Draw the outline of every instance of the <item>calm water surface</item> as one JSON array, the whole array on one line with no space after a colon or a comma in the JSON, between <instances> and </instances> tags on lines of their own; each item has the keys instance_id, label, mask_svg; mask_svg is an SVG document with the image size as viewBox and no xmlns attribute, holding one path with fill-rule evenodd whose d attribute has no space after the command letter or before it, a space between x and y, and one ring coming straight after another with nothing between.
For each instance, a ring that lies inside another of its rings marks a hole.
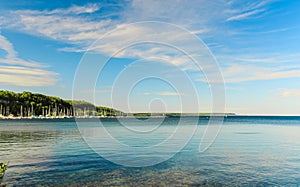
<instances>
[{"instance_id":1,"label":"calm water surface","mask_svg":"<svg viewBox=\"0 0 300 187\"><path fill-rule=\"evenodd\" d=\"M4 182L12 186L69 186L108 186L112 185L135 186L147 186L151 185L158 186L233 186L300 186L300 117L227 117L214 144L204 153L198 153L199 144L207 122L206 118L200 119L197 131L187 146L172 158L162 163L153 166L138 168L131 168L118 165L106 160L94 152L81 137L75 122L71 120L0 120L0 161L9 161L9 165ZM164 122L159 133L142 140L136 135L121 128L115 119L104 119L105 129L114 133L120 141L130 144L148 145L158 143L167 137L169 133L173 131L178 121L178 118L168 118ZM96 121L86 120L86 128L101 128ZM149 124L145 124L142 120L138 123L132 123L138 128L147 128ZM190 118L184 118L187 133L190 128ZM124 153L124 160L126 155L135 153ZM100 142L106 144L110 142Z\"/></svg>"}]
</instances>

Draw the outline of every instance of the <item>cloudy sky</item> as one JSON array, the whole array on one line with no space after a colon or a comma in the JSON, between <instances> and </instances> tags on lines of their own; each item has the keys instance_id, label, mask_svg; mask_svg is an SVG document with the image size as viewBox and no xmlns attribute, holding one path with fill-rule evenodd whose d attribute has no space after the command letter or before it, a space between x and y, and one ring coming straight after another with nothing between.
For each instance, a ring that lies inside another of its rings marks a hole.
<instances>
[{"instance_id":1,"label":"cloudy sky","mask_svg":"<svg viewBox=\"0 0 300 187\"><path fill-rule=\"evenodd\" d=\"M71 99L75 74L87 51L97 55L93 59L93 63L104 64L101 60L110 59L96 80L90 80L95 86L91 89L85 86L76 91L76 96L100 105L111 106L120 99L128 101L132 111L149 111L149 105L152 111L180 111L180 102L192 103L192 95L190 90L181 90L187 81L183 77L187 76L199 98L199 102L194 102L198 109L192 106L184 112L207 112L211 110L212 97L210 93L211 84L218 81L213 78L214 74L209 67L217 62L223 76L226 90L226 112L235 112L241 114L265 114L300 115L300 2L292 0L217 0L213 1L205 0L190 1L186 0L172 0L158 1L154 0L98 1L77 1L73 0L59 1L30 1L16 0L14 1L0 1L0 88L20 92L25 90L58 96L67 99ZM179 52L182 48L187 49L192 57L200 56L201 68L197 69L186 55ZM122 93L121 85L130 87L128 95L116 94L115 99L111 100L114 89ZM135 84L131 78L140 72L150 77ZM130 46L135 41L151 41L155 42ZM97 68L93 65L83 71L87 74ZM126 102L116 108L127 110ZM187 33L196 37L198 41L193 40L185 35ZM95 93L95 99L90 98L90 92ZM196 51L202 47L203 54ZM149 22L149 24L133 24L137 22L142 23ZM210 57L205 57L210 51ZM208 82L204 77L210 77ZM133 85L126 85L130 81Z\"/></svg>"}]
</instances>

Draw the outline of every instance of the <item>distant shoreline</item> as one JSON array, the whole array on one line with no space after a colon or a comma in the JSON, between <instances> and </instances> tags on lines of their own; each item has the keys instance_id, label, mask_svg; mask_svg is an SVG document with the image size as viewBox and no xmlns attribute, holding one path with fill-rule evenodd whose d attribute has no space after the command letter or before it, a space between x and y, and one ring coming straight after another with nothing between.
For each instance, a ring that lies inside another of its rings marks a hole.
<instances>
[{"instance_id":1,"label":"distant shoreline","mask_svg":"<svg viewBox=\"0 0 300 187\"><path fill-rule=\"evenodd\" d=\"M42 121L49 121L54 120L52 121L67 120L75 120L73 121L80 120L87 120L106 119L117 119L121 118L126 119L135 119L162 118L171 118L190 117L197 117L202 118L209 119L209 117L217 117L232 118L281 118L291 118L295 117L296 118L300 118L300 116L294 115L276 115L278 116L272 115L232 115L228 116L224 115L197 115L199 116L193 115L186 115L182 114L184 115L172 116L149 116L145 117L130 115L132 116L119 116L101 117L97 116L79 117L59 117L31 118L25 117L21 118L19 117L11 118L5 117L7 118L0 118L0 121L12 120L21 121L25 120Z\"/></svg>"}]
</instances>

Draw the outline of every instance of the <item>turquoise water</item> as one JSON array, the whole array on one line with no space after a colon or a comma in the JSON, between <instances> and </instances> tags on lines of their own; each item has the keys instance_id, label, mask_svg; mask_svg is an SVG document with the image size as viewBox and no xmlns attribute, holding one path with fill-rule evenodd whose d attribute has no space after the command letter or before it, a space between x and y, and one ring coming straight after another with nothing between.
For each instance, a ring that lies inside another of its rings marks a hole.
<instances>
[{"instance_id":1,"label":"turquoise water","mask_svg":"<svg viewBox=\"0 0 300 187\"><path fill-rule=\"evenodd\" d=\"M164 162L152 166L137 168L124 166L115 164L101 157L88 146L80 135L76 123L71 120L0 120L0 161L9 161L9 165L4 182L9 185L20 186L32 186L36 185L49 186L64 186L68 185L79 186L85 185L90 186L120 185L129 186L161 186L165 185L172 186L230 186L234 185L243 186L300 186L300 117L227 117L224 122L223 126L214 143L208 150L202 153L198 151L202 135L206 127L207 119L201 118L196 132L187 146L170 159ZM158 143L169 136L178 122L178 118L168 118L161 125L160 131L154 135L150 135L143 139L134 133L124 130L115 119L105 119L103 123L106 130L110 132L121 142L135 146L147 146ZM132 128L151 129L151 124L141 120L132 124ZM85 120L86 128L104 128L99 126L97 121L91 120ZM187 117L184 120L184 134L192 129L190 124L191 118ZM126 160L128 155L133 156L135 152L123 152L118 155L120 160ZM110 151L109 142L104 139L100 144ZM161 150L166 153L172 149L171 145L169 150ZM158 121L162 119L153 119Z\"/></svg>"}]
</instances>

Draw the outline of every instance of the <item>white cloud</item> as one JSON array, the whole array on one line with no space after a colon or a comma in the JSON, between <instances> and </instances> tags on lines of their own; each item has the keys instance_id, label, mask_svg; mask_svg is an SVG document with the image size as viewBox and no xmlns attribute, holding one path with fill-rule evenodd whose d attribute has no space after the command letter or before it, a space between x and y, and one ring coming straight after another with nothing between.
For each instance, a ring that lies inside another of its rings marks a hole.
<instances>
[{"instance_id":1,"label":"white cloud","mask_svg":"<svg viewBox=\"0 0 300 187\"><path fill-rule=\"evenodd\" d=\"M167 91L163 91L161 92L145 92L144 95L151 95L166 96L183 96L186 94L180 93Z\"/></svg>"},{"instance_id":2,"label":"white cloud","mask_svg":"<svg viewBox=\"0 0 300 187\"><path fill-rule=\"evenodd\" d=\"M233 21L242 20L248 18L253 18L254 15L258 15L262 13L265 13L267 9L267 5L271 4L272 3L277 0L264 0L260 1L243 1L241 2L235 1L230 4L233 5L237 4L238 7L239 8L233 9L231 9L231 11L232 15L225 20L227 21ZM243 5L239 5L238 3L240 3Z\"/></svg>"},{"instance_id":3,"label":"white cloud","mask_svg":"<svg viewBox=\"0 0 300 187\"><path fill-rule=\"evenodd\" d=\"M289 27L291 28L282 28L270 30L264 31L260 33L264 34L267 34L281 32L289 31L290 30L295 28L293 27Z\"/></svg>"},{"instance_id":4,"label":"white cloud","mask_svg":"<svg viewBox=\"0 0 300 187\"><path fill-rule=\"evenodd\" d=\"M0 66L0 73L18 74L28 75L39 76L48 76L55 75L55 73L44 70L31 68L26 67L12 66Z\"/></svg>"},{"instance_id":5,"label":"white cloud","mask_svg":"<svg viewBox=\"0 0 300 187\"><path fill-rule=\"evenodd\" d=\"M299 53L291 54L282 54L268 53L263 55L261 54L249 54L245 55L241 54L237 54L234 56L226 55L217 56L218 61L222 64L221 68L225 83L236 83L248 81L267 80L271 80L289 78L296 78L300 77L300 68L299 61L300 55ZM197 81L206 81L203 77L199 77ZM219 81L211 79L212 82L217 82Z\"/></svg>"},{"instance_id":6,"label":"white cloud","mask_svg":"<svg viewBox=\"0 0 300 187\"><path fill-rule=\"evenodd\" d=\"M25 14L21 12L17 16L20 18L16 20L15 24L12 24L8 27L14 27L18 29L22 30L31 34L40 35L52 39L56 40L63 41L73 44L79 44L83 47L87 46L93 41L97 39L106 33L105 27L108 27L110 24L110 20L106 20L97 22L90 21L83 18L69 16L57 15L44 15L41 13L35 13Z\"/></svg>"},{"instance_id":7,"label":"white cloud","mask_svg":"<svg viewBox=\"0 0 300 187\"><path fill-rule=\"evenodd\" d=\"M106 6L104 2L97 4L88 4L84 6L72 6L68 8L62 8L51 10L19 10L7 13L5 27L13 28L24 31L30 34L38 35L65 42L75 44L74 49L77 51L85 50L92 42L101 37L106 33L116 28L121 25L128 23L143 21L163 21L179 25L191 30L195 34L199 34L203 35L215 32L221 29L222 25L226 19L233 20L244 18L257 13L272 1L256 1L246 4L247 9L242 5L238 4L239 7L234 9L237 2L233 1L229 2L225 0L207 1L209 0L191 1L186 0L178 1L169 0L163 1L156 0L152 1L132 0L128 5L124 6L124 10L116 11L119 19L111 20L108 12L108 16L97 14L97 11L102 7ZM122 38L125 39L129 36L126 32ZM67 48L68 52L74 48ZM88 15L82 16L83 13Z\"/></svg>"},{"instance_id":8,"label":"white cloud","mask_svg":"<svg viewBox=\"0 0 300 187\"><path fill-rule=\"evenodd\" d=\"M287 78L299 78L300 76L300 67L294 67L290 68L289 66L285 66L265 67L260 65L254 64L240 64L232 63L222 68L222 72L224 77L224 81L227 83L235 83L248 81L263 80L271 80ZM203 79L199 79L199 80L203 81Z\"/></svg>"},{"instance_id":9,"label":"white cloud","mask_svg":"<svg viewBox=\"0 0 300 187\"><path fill-rule=\"evenodd\" d=\"M6 53L6 58L14 58L16 57L16 53L13 48L13 46L4 36L0 35L0 49L4 50L7 54Z\"/></svg>"},{"instance_id":10,"label":"white cloud","mask_svg":"<svg viewBox=\"0 0 300 187\"><path fill-rule=\"evenodd\" d=\"M28 61L15 57L11 58L8 58L0 59L0 63L12 65L30 66L31 67L42 67L46 66L42 64L36 62Z\"/></svg>"},{"instance_id":11,"label":"white cloud","mask_svg":"<svg viewBox=\"0 0 300 187\"><path fill-rule=\"evenodd\" d=\"M300 89L290 89L282 88L280 89L279 90L280 96L284 98L290 97L293 96L300 96Z\"/></svg>"},{"instance_id":12,"label":"white cloud","mask_svg":"<svg viewBox=\"0 0 300 187\"><path fill-rule=\"evenodd\" d=\"M240 74L239 75L235 77L231 77L227 78L225 73L225 79L224 77L225 82L229 83L240 82L250 81L261 80L270 80L288 78L293 78L300 77L300 70L292 70L288 71L283 71L275 72L271 71L261 72L257 72L249 73L248 75Z\"/></svg>"},{"instance_id":13,"label":"white cloud","mask_svg":"<svg viewBox=\"0 0 300 187\"><path fill-rule=\"evenodd\" d=\"M241 20L249 17L250 16L255 15L264 11L266 10L262 9L257 9L259 10L255 10L239 14L228 18L226 21L232 21Z\"/></svg>"},{"instance_id":14,"label":"white cloud","mask_svg":"<svg viewBox=\"0 0 300 187\"><path fill-rule=\"evenodd\" d=\"M41 10L43 11L37 10L18 10L14 11L15 15L46 15L44 16L50 15L48 16L54 15L58 15L56 14L63 15L72 15L89 14L96 12L101 8L100 4L95 4L97 3L91 4L93 3L89 3L83 6L78 6L74 5L68 8L61 8L50 10Z\"/></svg>"},{"instance_id":15,"label":"white cloud","mask_svg":"<svg viewBox=\"0 0 300 187\"><path fill-rule=\"evenodd\" d=\"M226 64L235 64L246 65L250 64L264 66L272 67L276 66L280 66L284 65L287 66L287 64L292 65L294 64L296 67L300 67L298 62L300 58L300 53L261 53L259 54L243 54L227 55L218 55L218 59L222 62Z\"/></svg>"},{"instance_id":16,"label":"white cloud","mask_svg":"<svg viewBox=\"0 0 300 187\"><path fill-rule=\"evenodd\" d=\"M21 30L30 34L37 35L64 42L70 44L74 45L60 50L82 52L86 50L91 43L105 35L107 37L92 49L108 56L114 55L120 58L141 58L151 60L155 60L160 59L161 62L168 62L181 67L185 70L194 70L196 69L184 55L178 55L178 52L165 46L154 46L132 47L122 51L119 51L121 47L130 42L143 40L148 41L164 41L177 42L177 44L187 46L192 50L196 46L188 38L177 33L172 30L165 30L165 32L159 32L155 35L156 28L144 26L126 25L130 22L148 20L156 20L170 22L184 27L190 29L193 34L203 34L215 32L217 26L223 22L244 19L263 12L267 9L266 6L272 2L267 0L263 1L253 1L247 2L244 6L240 5L236 8L237 1L233 1L229 2L225 0L210 1L204 0L193 2L185 0L181 1L173 1L169 0L165 1L149 1L133 0L129 6L126 6L126 11L117 13L121 18L118 20L113 20L108 17L104 19L97 20L97 15L89 16L98 11L104 5L96 4L89 4L85 6L74 6L64 9L44 10L40 11L34 10L22 10L10 12L9 24L6 24L5 27ZM288 77L284 72L277 72L267 69L270 73L268 75L252 74L239 74L239 72L247 72L244 67L227 67L224 74L229 82L233 82L263 79L274 79L277 77ZM248 63L260 60L265 62L272 61L272 58L259 59L253 60L245 58L240 60ZM207 63L208 57L200 58ZM119 32L109 33L117 28ZM191 57L196 56L196 53L190 53ZM5 60L13 65L12 60ZM295 76L294 72L286 71ZM153 35L146 35L151 32ZM253 68L258 70L260 72L259 68ZM83 16L80 14L88 14Z\"/></svg>"},{"instance_id":17,"label":"white cloud","mask_svg":"<svg viewBox=\"0 0 300 187\"><path fill-rule=\"evenodd\" d=\"M50 86L55 84L57 80L55 78L57 74L54 73L49 71L44 70L25 67L11 66L0 66L0 83L5 85L26 86Z\"/></svg>"},{"instance_id":18,"label":"white cloud","mask_svg":"<svg viewBox=\"0 0 300 187\"><path fill-rule=\"evenodd\" d=\"M102 89L104 90L100 90L94 89L96 90L82 90L82 93L109 93L112 91L107 89L107 90Z\"/></svg>"},{"instance_id":19,"label":"white cloud","mask_svg":"<svg viewBox=\"0 0 300 187\"><path fill-rule=\"evenodd\" d=\"M44 76L40 77L33 75L14 74L0 74L0 83L4 85L24 86L50 86L55 84L57 80L52 77L46 77Z\"/></svg>"},{"instance_id":20,"label":"white cloud","mask_svg":"<svg viewBox=\"0 0 300 187\"><path fill-rule=\"evenodd\" d=\"M221 25L228 16L233 18L234 14L243 14L241 11L233 10L232 7L236 2L229 3L225 0L220 0L212 1L202 0L194 2L186 0L180 1L174 1L170 0L162 1L157 0L151 1L133 0L126 8L125 10L118 13L120 19L114 20L108 18L94 19L99 17L99 14L93 14L93 16L81 16L82 13L94 13L98 11L101 6L105 6L105 4L88 4L84 6L73 6L69 8L49 10L21 10L10 12L6 26L7 27L21 30L30 34L38 35L72 44L74 44L74 47L63 48L62 51L72 51L81 52L87 49L90 44L115 28L119 28L129 23L140 21L163 21L179 25L191 30L191 33L204 35L215 32L217 25ZM115 50L124 40L128 40L128 37L143 37L147 32L147 28L139 28L129 27L115 36L110 37L112 44L110 44L110 41L98 49L105 54L111 55L111 51ZM256 9L264 6L268 1L258 2L251 5L252 9ZM159 34L160 38L171 37L172 33ZM177 40L181 37L177 36L172 38ZM123 55L130 55L134 53L131 52Z\"/></svg>"},{"instance_id":21,"label":"white cloud","mask_svg":"<svg viewBox=\"0 0 300 187\"><path fill-rule=\"evenodd\" d=\"M300 68L296 69L291 69L283 67L273 68L265 67L254 65L248 65L230 64L225 67L221 68L225 83L237 83L249 81L270 80L282 79L289 78L300 78ZM203 82L207 82L207 81L204 77L200 76L197 80ZM210 79L209 81L212 82L219 82L219 80ZM214 77L213 75L210 77Z\"/></svg>"},{"instance_id":22,"label":"white cloud","mask_svg":"<svg viewBox=\"0 0 300 187\"><path fill-rule=\"evenodd\" d=\"M43 65L38 63L24 60L17 57L17 52L15 51L13 46L4 36L0 35L0 49L4 50L7 54L2 58L0 58L0 64L6 64L4 65L0 65L0 84L8 85L23 86L46 86L53 85L57 82L56 78L57 74L56 73L41 69Z\"/></svg>"},{"instance_id":23,"label":"white cloud","mask_svg":"<svg viewBox=\"0 0 300 187\"><path fill-rule=\"evenodd\" d=\"M50 11L45 11L46 14L78 14L89 13L93 13L99 10L100 10L101 7L100 4L88 4L84 6L71 6L70 8L64 9L57 9Z\"/></svg>"},{"instance_id":24,"label":"white cloud","mask_svg":"<svg viewBox=\"0 0 300 187\"><path fill-rule=\"evenodd\" d=\"M102 53L108 56L112 56L122 58L139 58L149 60L158 60L162 62L167 62L177 66L181 66L184 70L193 70L197 69L191 63L190 59L183 55L178 55L178 51L171 49L167 46L145 44L141 47L137 46L130 47L124 50L118 51L123 47L135 41L169 41L170 44L175 42L180 45L188 46L189 49L193 49L195 41L191 41L181 33L170 29L166 29L155 34L156 27L152 27L122 24L108 19L98 21L93 21L87 17L79 17L61 13L65 10L60 9L49 12L45 11L18 11L19 18L14 26L24 31L31 32L48 37L52 39L64 41L68 43L75 44L74 47L65 48L60 50L69 51L74 51L83 52L92 42L106 34L102 42L88 49ZM260 80L273 79L297 76L294 71L280 72L274 72L264 68L262 72L260 67L252 67L253 71L249 72L248 66L229 67L224 70L225 81L230 82L238 82L254 80ZM152 8L159 6L159 2L153 3L150 8L148 2L134 1L132 5L133 12L126 13L126 19L131 20L137 20L130 16L138 18L156 17L160 17L163 12L158 11L155 15L151 13ZM240 62L249 63L263 62L265 63L274 61L274 57L258 58L243 57L235 60ZM233 16L227 19L234 20L241 19L261 11L260 9L255 10ZM168 17L171 21L180 15L182 12L168 12ZM206 27L198 28L193 32L198 33L209 31ZM265 3L252 6L252 8L261 8ZM117 28L119 32L110 32ZM190 56L196 56L196 53L191 53ZM204 24L205 20L198 20ZM66 9L66 12L70 12L71 9ZM205 6L213 6L211 3ZM144 10L146 6L150 9ZM269 71L269 75L264 73ZM216 19L217 15L215 17L210 19ZM202 57L202 59L209 60Z\"/></svg>"},{"instance_id":25,"label":"white cloud","mask_svg":"<svg viewBox=\"0 0 300 187\"><path fill-rule=\"evenodd\" d=\"M196 29L198 30L207 29L212 22L218 22L222 20L224 15L230 7L226 0L216 0L212 1L204 0L193 1L185 0L176 1L172 0L163 0L165 1L157 0L149 1L137 0L133 0L131 4L128 9L128 11L124 13L127 20L134 21L141 21L148 20L163 21L171 23L180 25L190 29Z\"/></svg>"},{"instance_id":26,"label":"white cloud","mask_svg":"<svg viewBox=\"0 0 300 187\"><path fill-rule=\"evenodd\" d=\"M92 18L92 14L96 12L100 9L100 4L88 4L84 6L74 6L67 8L62 9L46 10L18 10L14 11L6 12L5 20L2 24L3 27L11 29L16 29L31 35L39 36L72 44L78 48L85 50L89 45L97 39L105 34L109 29L113 28L115 24L109 19L96 20ZM85 13L88 15L81 15Z\"/></svg>"},{"instance_id":27,"label":"white cloud","mask_svg":"<svg viewBox=\"0 0 300 187\"><path fill-rule=\"evenodd\" d=\"M69 8L49 10L21 10L10 12L7 14L5 27L21 30L30 34L38 35L73 44L76 44L76 49L85 49L93 42L101 37L108 32L116 28L125 24L140 21L158 20L180 25L191 30L195 34L201 34L208 33L210 29L207 27L213 20L223 19L219 12L229 8L225 3L224 5L225 0L218 0L218 2L212 2L204 0L200 2L180 1L150 1L152 2L135 0L128 6L126 6L126 11L120 12L118 14L121 18L118 20L112 20L108 17L103 19L100 14L81 16L80 13L94 13L100 8L100 4L89 4L85 6L73 6ZM129 33L127 33L121 38L126 39ZM168 9L162 8L166 5L170 6ZM100 20L94 19L100 17ZM215 11L211 11L211 9L215 9ZM182 10L184 6L186 9ZM161 19L165 17L167 19ZM68 48L69 50L73 48Z\"/></svg>"}]
</instances>

